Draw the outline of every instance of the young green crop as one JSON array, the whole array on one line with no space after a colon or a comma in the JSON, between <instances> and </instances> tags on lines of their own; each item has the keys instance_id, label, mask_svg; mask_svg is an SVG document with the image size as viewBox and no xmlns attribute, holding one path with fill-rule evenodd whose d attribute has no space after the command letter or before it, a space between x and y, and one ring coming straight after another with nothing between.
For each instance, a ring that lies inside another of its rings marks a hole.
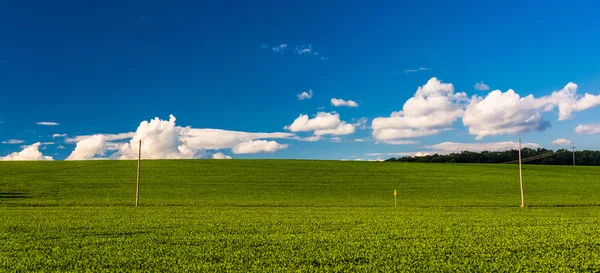
<instances>
[{"instance_id":1,"label":"young green crop","mask_svg":"<svg viewBox=\"0 0 600 273\"><path fill-rule=\"evenodd\" d=\"M249 160L215 161L211 160L183 160L179 161L143 161L139 209L134 208L136 165L135 161L63 162L0 162L0 271L123 271L234 271L238 272L291 271L385 272L394 271L510 272L525 271L560 272L600 272L600 198L594 195L600 191L600 168L561 166L524 166L525 208L520 208L518 169L510 165L370 163L364 162ZM393 189L398 192L398 207L394 208Z\"/></svg>"}]
</instances>

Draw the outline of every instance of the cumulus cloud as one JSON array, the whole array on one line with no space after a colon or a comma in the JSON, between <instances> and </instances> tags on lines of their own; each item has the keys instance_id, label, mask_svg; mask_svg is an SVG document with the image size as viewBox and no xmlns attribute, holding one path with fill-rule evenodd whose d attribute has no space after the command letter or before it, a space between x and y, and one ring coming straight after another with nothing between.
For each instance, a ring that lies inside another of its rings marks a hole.
<instances>
[{"instance_id":1,"label":"cumulus cloud","mask_svg":"<svg viewBox=\"0 0 600 273\"><path fill-rule=\"evenodd\" d=\"M429 80L426 84L418 88L414 96L405 102L402 111L394 112L388 117L379 117L374 119L372 123L373 135L377 140L391 140L424 136L438 134L444 131L451 130L452 124L464 114L461 103L467 99L466 93L454 93L454 88L452 84L448 83L443 83L434 77Z\"/></svg>"},{"instance_id":2,"label":"cumulus cloud","mask_svg":"<svg viewBox=\"0 0 600 273\"><path fill-rule=\"evenodd\" d=\"M557 145L570 145L571 143L571 141L567 139L559 138L560 139L556 139L552 141L552 144Z\"/></svg>"},{"instance_id":3,"label":"cumulus cloud","mask_svg":"<svg viewBox=\"0 0 600 273\"><path fill-rule=\"evenodd\" d=\"M490 87L482 81L481 82L477 82L474 86L474 89L481 91L486 91L490 90Z\"/></svg>"},{"instance_id":4,"label":"cumulus cloud","mask_svg":"<svg viewBox=\"0 0 600 273\"><path fill-rule=\"evenodd\" d=\"M222 153L223 152L220 152L216 153L212 155L212 159L230 159L233 157L229 156L228 156Z\"/></svg>"},{"instance_id":5,"label":"cumulus cloud","mask_svg":"<svg viewBox=\"0 0 600 273\"><path fill-rule=\"evenodd\" d=\"M53 160L52 156L44 156L39 150L41 144L42 143L38 142L31 145L24 147L22 151L13 153L6 156L1 159L7 161L23 161L46 160Z\"/></svg>"},{"instance_id":6,"label":"cumulus cloud","mask_svg":"<svg viewBox=\"0 0 600 273\"><path fill-rule=\"evenodd\" d=\"M66 134L53 134L52 137L53 138L65 137L68 135Z\"/></svg>"},{"instance_id":7,"label":"cumulus cloud","mask_svg":"<svg viewBox=\"0 0 600 273\"><path fill-rule=\"evenodd\" d=\"M544 111L551 111L556 105L558 108L559 121L570 119L573 117L573 112L579 112L600 105L600 95L585 94L582 96L576 94L578 87L575 83L569 82L563 89L553 92L551 95L542 97L536 100L536 106Z\"/></svg>"},{"instance_id":8,"label":"cumulus cloud","mask_svg":"<svg viewBox=\"0 0 600 273\"><path fill-rule=\"evenodd\" d=\"M575 132L579 134L600 134L600 124L581 124L583 125L579 125L575 128Z\"/></svg>"},{"instance_id":9,"label":"cumulus cloud","mask_svg":"<svg viewBox=\"0 0 600 273\"><path fill-rule=\"evenodd\" d=\"M104 156L105 152L105 144L106 140L104 135L94 135L82 140L76 143L76 147L70 155L65 160L87 160L92 159L96 156Z\"/></svg>"},{"instance_id":10,"label":"cumulus cloud","mask_svg":"<svg viewBox=\"0 0 600 273\"><path fill-rule=\"evenodd\" d=\"M268 153L273 153L279 150L285 149L289 146L286 144L280 144L275 141L258 140L242 142L233 147L232 152L235 154L245 154Z\"/></svg>"},{"instance_id":11,"label":"cumulus cloud","mask_svg":"<svg viewBox=\"0 0 600 273\"><path fill-rule=\"evenodd\" d=\"M287 147L287 145L273 145L272 141L267 143L259 142L251 145L253 140L260 139L283 139L295 137L293 133L252 133L211 129L196 129L188 127L182 127L175 124L176 119L172 114L168 120L162 120L158 118L148 121L141 122L136 131L131 133L86 135L67 139L67 142L77 142L76 147L67 160L86 160L101 157L116 159L135 159L138 155L139 140L142 140L142 158L157 159L178 159L207 157L205 150L235 149L241 153L264 152L272 152ZM127 139L131 140L128 142L121 142Z\"/></svg>"},{"instance_id":12,"label":"cumulus cloud","mask_svg":"<svg viewBox=\"0 0 600 273\"><path fill-rule=\"evenodd\" d=\"M538 110L538 106L535 99L532 95L522 98L511 89L506 92L502 92L498 90L493 91L484 98L475 95L467 107L463 120L463 124L469 128L469 133L474 136L479 140L486 136L506 134L514 134L532 131L542 131L550 127L550 123L544 120L541 114Z\"/></svg>"},{"instance_id":13,"label":"cumulus cloud","mask_svg":"<svg viewBox=\"0 0 600 273\"><path fill-rule=\"evenodd\" d=\"M346 100L334 98L331 99L331 104L336 107L346 106L347 107L358 107L359 105L355 101L351 100Z\"/></svg>"},{"instance_id":14,"label":"cumulus cloud","mask_svg":"<svg viewBox=\"0 0 600 273\"><path fill-rule=\"evenodd\" d=\"M36 124L44 126L55 126L60 124L56 122L41 121L43 122L37 122Z\"/></svg>"},{"instance_id":15,"label":"cumulus cloud","mask_svg":"<svg viewBox=\"0 0 600 273\"><path fill-rule=\"evenodd\" d=\"M318 112L314 118L309 118L309 115L302 114L297 118L294 121L291 125L283 127L285 129L294 132L304 132L313 131L315 136L328 135L328 134L335 135L345 135L355 133L355 126L340 120L339 114L337 113Z\"/></svg>"},{"instance_id":16,"label":"cumulus cloud","mask_svg":"<svg viewBox=\"0 0 600 273\"><path fill-rule=\"evenodd\" d=\"M307 90L309 91L305 91L297 95L298 100L300 100L311 99L313 94L313 90L311 89Z\"/></svg>"},{"instance_id":17,"label":"cumulus cloud","mask_svg":"<svg viewBox=\"0 0 600 273\"><path fill-rule=\"evenodd\" d=\"M3 144L20 144L24 142L24 140L12 139L10 139L8 140L0 142Z\"/></svg>"},{"instance_id":18,"label":"cumulus cloud","mask_svg":"<svg viewBox=\"0 0 600 273\"><path fill-rule=\"evenodd\" d=\"M358 129L362 129L362 130L366 129L368 120L368 118L364 117L362 117L358 119L353 119L353 121L352 125Z\"/></svg>"},{"instance_id":19,"label":"cumulus cloud","mask_svg":"<svg viewBox=\"0 0 600 273\"><path fill-rule=\"evenodd\" d=\"M573 83L568 83L562 90L554 91L551 95L536 98L532 95L522 97L511 89L505 92L498 90L490 92L485 98L478 96L474 96L467 107L463 120L463 124L469 127L469 133L477 136L477 139L481 139L486 136L509 134L515 134L533 131L542 131L550 127L550 123L544 120L541 113L551 111L558 106L558 121L569 119L573 117L573 112L582 111L600 105L600 95L592 95L587 93L583 96L576 95L577 85Z\"/></svg>"}]
</instances>

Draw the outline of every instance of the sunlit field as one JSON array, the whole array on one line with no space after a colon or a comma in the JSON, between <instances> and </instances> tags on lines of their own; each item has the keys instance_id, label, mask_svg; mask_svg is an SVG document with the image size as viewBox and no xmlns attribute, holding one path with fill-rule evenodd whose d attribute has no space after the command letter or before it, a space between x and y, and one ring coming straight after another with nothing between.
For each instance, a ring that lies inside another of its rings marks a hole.
<instances>
[{"instance_id":1,"label":"sunlit field","mask_svg":"<svg viewBox=\"0 0 600 273\"><path fill-rule=\"evenodd\" d=\"M515 165L439 164L278 160L148 160L142 162L139 208L135 208L136 161L31 162L0 162L0 271L37 271L240 271L401 271L504 272L529 271L600 272L600 167L549 166L525 165L523 171L526 208L521 208L518 170ZM394 206L393 189L397 190L397 207Z\"/></svg>"}]
</instances>

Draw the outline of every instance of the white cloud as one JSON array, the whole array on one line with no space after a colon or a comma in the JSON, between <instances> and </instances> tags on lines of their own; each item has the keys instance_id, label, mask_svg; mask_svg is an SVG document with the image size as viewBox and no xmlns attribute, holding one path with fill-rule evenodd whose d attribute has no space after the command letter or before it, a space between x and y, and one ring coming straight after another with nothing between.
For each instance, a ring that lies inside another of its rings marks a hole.
<instances>
[{"instance_id":1,"label":"white cloud","mask_svg":"<svg viewBox=\"0 0 600 273\"><path fill-rule=\"evenodd\" d=\"M41 121L43 122L37 122L38 125L49 126L55 126L60 124L56 122Z\"/></svg>"},{"instance_id":2,"label":"white cloud","mask_svg":"<svg viewBox=\"0 0 600 273\"><path fill-rule=\"evenodd\" d=\"M300 55L306 54L307 55L311 55L313 52L312 45L300 45L295 48L295 52ZM318 55L318 53L315 53L315 55Z\"/></svg>"},{"instance_id":3,"label":"white cloud","mask_svg":"<svg viewBox=\"0 0 600 273\"><path fill-rule=\"evenodd\" d=\"M579 125L575 128L575 132L579 134L600 134L600 124L581 124L583 125Z\"/></svg>"},{"instance_id":4,"label":"white cloud","mask_svg":"<svg viewBox=\"0 0 600 273\"><path fill-rule=\"evenodd\" d=\"M474 86L474 89L481 91L486 91L490 90L490 87L482 81L481 82L477 82Z\"/></svg>"},{"instance_id":5,"label":"white cloud","mask_svg":"<svg viewBox=\"0 0 600 273\"><path fill-rule=\"evenodd\" d=\"M321 139L321 136L319 135L312 135L314 136L304 137L295 137L293 138L300 141L309 142L313 142L317 141Z\"/></svg>"},{"instance_id":6,"label":"white cloud","mask_svg":"<svg viewBox=\"0 0 600 273\"><path fill-rule=\"evenodd\" d=\"M230 159L233 157L229 156L228 156L222 153L223 152L220 152L216 153L212 155L212 159Z\"/></svg>"},{"instance_id":7,"label":"white cloud","mask_svg":"<svg viewBox=\"0 0 600 273\"><path fill-rule=\"evenodd\" d=\"M358 107L359 105L355 101L351 100L346 100L334 98L331 98L331 104L334 106L339 107L343 106L352 107Z\"/></svg>"},{"instance_id":8,"label":"white cloud","mask_svg":"<svg viewBox=\"0 0 600 273\"><path fill-rule=\"evenodd\" d=\"M362 130L366 129L368 120L368 118L364 117L357 119L353 119L353 121L352 125L357 128Z\"/></svg>"},{"instance_id":9,"label":"white cloud","mask_svg":"<svg viewBox=\"0 0 600 273\"><path fill-rule=\"evenodd\" d=\"M554 92L549 96L542 97L536 100L536 106L544 111L551 111L556 106L558 106L559 121L570 119L573 117L573 112L578 112L600 105L600 95L592 95L587 93L582 96L576 94L578 87L575 83L570 82L562 89Z\"/></svg>"},{"instance_id":10,"label":"white cloud","mask_svg":"<svg viewBox=\"0 0 600 273\"><path fill-rule=\"evenodd\" d=\"M56 143L54 142L42 142L41 145L53 145Z\"/></svg>"},{"instance_id":11,"label":"white cloud","mask_svg":"<svg viewBox=\"0 0 600 273\"><path fill-rule=\"evenodd\" d=\"M379 117L374 119L372 123L373 135L377 140L391 140L424 136L438 134L444 131L451 130L452 124L459 118L463 116L464 112L460 103L467 99L465 93L454 93L454 88L452 84L448 83L443 83L434 77L429 80L426 84L418 88L414 96L405 102L402 111L394 112L388 117Z\"/></svg>"},{"instance_id":12,"label":"white cloud","mask_svg":"<svg viewBox=\"0 0 600 273\"><path fill-rule=\"evenodd\" d=\"M279 150L285 149L289 146L286 144L280 144L275 141L257 140L251 140L244 142L240 143L233 147L232 152L235 154L250 154L261 153L265 152L266 153L273 153Z\"/></svg>"},{"instance_id":13,"label":"white cloud","mask_svg":"<svg viewBox=\"0 0 600 273\"><path fill-rule=\"evenodd\" d=\"M311 99L313 94L313 90L311 89L307 90L309 91L305 91L297 95L298 100L300 100Z\"/></svg>"},{"instance_id":14,"label":"white cloud","mask_svg":"<svg viewBox=\"0 0 600 273\"><path fill-rule=\"evenodd\" d=\"M295 137L295 134L282 132L268 133L255 133L223 130L217 129L199 129L189 128L182 136L182 140L189 146L194 149L218 150L219 149L230 149L242 142L260 139L291 139Z\"/></svg>"},{"instance_id":15,"label":"white cloud","mask_svg":"<svg viewBox=\"0 0 600 273\"><path fill-rule=\"evenodd\" d=\"M66 148L62 145L58 145L57 148L59 149L63 149Z\"/></svg>"},{"instance_id":16,"label":"white cloud","mask_svg":"<svg viewBox=\"0 0 600 273\"><path fill-rule=\"evenodd\" d=\"M484 98L478 96L474 96L466 109L463 120L463 124L468 127L470 135L476 135L479 140L486 136L506 134L515 134L533 131L542 131L550 127L550 123L544 120L538 109L535 98L531 95L522 98L511 89L504 93L498 90L493 91Z\"/></svg>"},{"instance_id":17,"label":"white cloud","mask_svg":"<svg viewBox=\"0 0 600 273\"><path fill-rule=\"evenodd\" d=\"M469 127L469 133L477 136L477 139L481 139L486 136L509 134L515 134L533 131L542 131L551 126L550 123L544 120L541 113L551 111L558 105L558 121L569 119L573 117L573 112L582 111L600 105L600 95L597 96L586 93L583 97L576 94L577 89L577 85L573 83L568 83L562 90L554 91L551 95L536 98L532 95L522 97L511 89L506 92L502 92L499 90L492 91L485 98L478 96L474 96L467 107L463 120L463 124Z\"/></svg>"},{"instance_id":18,"label":"white cloud","mask_svg":"<svg viewBox=\"0 0 600 273\"><path fill-rule=\"evenodd\" d=\"M277 52L281 52L285 50L288 46L287 44L281 44L272 48L272 51Z\"/></svg>"},{"instance_id":19,"label":"white cloud","mask_svg":"<svg viewBox=\"0 0 600 273\"><path fill-rule=\"evenodd\" d=\"M353 140L355 141L353 142L366 142L370 140L369 138L358 138Z\"/></svg>"},{"instance_id":20,"label":"white cloud","mask_svg":"<svg viewBox=\"0 0 600 273\"><path fill-rule=\"evenodd\" d=\"M430 68L420 67L416 69L409 69L405 70L405 73L408 74L417 72L422 71L426 71L431 70Z\"/></svg>"},{"instance_id":21,"label":"white cloud","mask_svg":"<svg viewBox=\"0 0 600 273\"><path fill-rule=\"evenodd\" d=\"M101 134L107 142L108 141L114 141L128 139L132 138L135 134L134 132L127 132L129 133L109 134ZM92 137L95 135L81 135L83 136L78 136L71 138L66 138L65 141L67 143L76 143Z\"/></svg>"},{"instance_id":22,"label":"white cloud","mask_svg":"<svg viewBox=\"0 0 600 273\"><path fill-rule=\"evenodd\" d=\"M142 139L142 158L159 159L178 159L207 157L205 150L236 149L245 153L251 153L252 148L260 152L273 152L275 148L271 142L265 144L261 142L257 143L252 147L248 142L258 139L283 139L295 137L293 133L252 133L211 129L198 129L176 126L175 117L171 115L169 120L162 120L158 118L148 121L141 122L136 132L116 134L100 134L89 136L80 136L66 140L69 142L77 142L77 146L67 159L72 160L80 160L95 159L106 156L113 159L135 159L138 155L138 141ZM118 142L130 138L129 142ZM275 147L281 149L284 145ZM264 148L258 150L262 144ZM242 142L246 145L239 146Z\"/></svg>"},{"instance_id":23,"label":"white cloud","mask_svg":"<svg viewBox=\"0 0 600 273\"><path fill-rule=\"evenodd\" d=\"M65 137L68 135L66 134L53 134L52 137L53 138Z\"/></svg>"},{"instance_id":24,"label":"white cloud","mask_svg":"<svg viewBox=\"0 0 600 273\"><path fill-rule=\"evenodd\" d=\"M24 142L24 140L12 139L10 139L8 140L0 142L3 144L20 144Z\"/></svg>"},{"instance_id":25,"label":"white cloud","mask_svg":"<svg viewBox=\"0 0 600 273\"><path fill-rule=\"evenodd\" d=\"M308 115L301 114L298 118L296 118L292 124L283 128L292 132L303 132L314 131L314 135L320 136L329 134L334 135L345 135L354 133L355 129L354 125L348 124L344 121L341 121L338 113L318 112L315 118L309 118Z\"/></svg>"},{"instance_id":26,"label":"white cloud","mask_svg":"<svg viewBox=\"0 0 600 273\"><path fill-rule=\"evenodd\" d=\"M556 140L552 141L552 144L557 145L570 145L571 143L571 141L567 139L560 138L558 139L554 139Z\"/></svg>"},{"instance_id":27,"label":"white cloud","mask_svg":"<svg viewBox=\"0 0 600 273\"><path fill-rule=\"evenodd\" d=\"M2 160L7 161L21 161L25 160L29 161L40 160L52 160L54 159L50 156L44 156L39 150L41 143L38 142L31 145L23 147L25 148L20 152L15 152L7 156L2 158Z\"/></svg>"},{"instance_id":28,"label":"white cloud","mask_svg":"<svg viewBox=\"0 0 600 273\"><path fill-rule=\"evenodd\" d=\"M96 156L104 156L105 152L105 144L106 140L104 135L95 135L77 142L76 147L70 155L65 160L87 160L92 159Z\"/></svg>"},{"instance_id":29,"label":"white cloud","mask_svg":"<svg viewBox=\"0 0 600 273\"><path fill-rule=\"evenodd\" d=\"M384 140L383 143L394 145L405 145L416 144L420 143L419 141L403 140ZM379 142L375 143L378 144Z\"/></svg>"}]
</instances>

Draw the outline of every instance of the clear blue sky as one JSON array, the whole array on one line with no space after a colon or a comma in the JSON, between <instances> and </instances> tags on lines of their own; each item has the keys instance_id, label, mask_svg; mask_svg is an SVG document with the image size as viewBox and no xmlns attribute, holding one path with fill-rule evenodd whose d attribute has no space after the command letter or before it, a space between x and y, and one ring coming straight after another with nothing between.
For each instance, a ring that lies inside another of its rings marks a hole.
<instances>
[{"instance_id":1,"label":"clear blue sky","mask_svg":"<svg viewBox=\"0 0 600 273\"><path fill-rule=\"evenodd\" d=\"M233 157L342 159L347 158L374 158L366 154L425 151L425 147L443 142L480 143L515 141L516 134L489 135L477 141L459 117L451 126L452 130L407 139L418 144L396 145L378 142L371 128L374 117L389 117L392 112L402 110L404 103L432 77L453 85L455 91L484 97L492 90L513 90L520 95L546 96L572 82L578 85L577 93L598 95L600 91L600 2L594 1L115 1L7 1L0 2L0 141L0 156L6 156L36 142L55 142L41 145L41 153L62 160L73 151L76 143L66 143L62 137L53 138L52 134L65 134L69 137L97 134L113 134L136 131L140 122L158 117L167 121L171 113L177 118L176 125L250 132L289 132L305 138L313 133L284 130L302 113L312 118L319 112L337 112L341 120L351 124L353 119L368 118L367 128L343 135L326 135L317 141L309 142L286 138L273 140L288 146L273 153L235 154L227 149L218 150ZM544 130L520 133L524 141L555 149L560 147L550 143L557 138L568 139L581 149L600 149L599 135L575 133L576 125L600 123L600 106L576 112L569 120L558 121L557 110L540 113L552 126ZM356 101L359 107L333 107L331 97ZM296 95L311 89L314 93L311 99L298 100ZM475 91L474 84L482 81L490 87L490 91ZM296 50L310 47L309 54L298 54ZM57 122L55 126L37 125L42 121ZM289 45L283 51L272 50L282 44ZM331 137L340 137L342 142L332 142ZM10 139L21 143L9 144Z\"/></svg>"}]
</instances>

